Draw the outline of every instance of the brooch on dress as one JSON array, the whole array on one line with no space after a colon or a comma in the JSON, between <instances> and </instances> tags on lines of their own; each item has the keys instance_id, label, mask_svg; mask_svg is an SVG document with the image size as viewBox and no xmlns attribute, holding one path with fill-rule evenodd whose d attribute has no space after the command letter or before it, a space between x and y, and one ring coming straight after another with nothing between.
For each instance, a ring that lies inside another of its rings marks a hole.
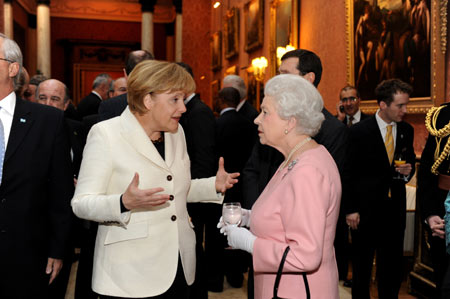
<instances>
[{"instance_id":1,"label":"brooch on dress","mask_svg":"<svg viewBox=\"0 0 450 299\"><path fill-rule=\"evenodd\" d=\"M288 164L287 171L283 176L283 178L287 175L289 171L291 171L296 164L297 164L298 160L296 159L292 161Z\"/></svg>"}]
</instances>

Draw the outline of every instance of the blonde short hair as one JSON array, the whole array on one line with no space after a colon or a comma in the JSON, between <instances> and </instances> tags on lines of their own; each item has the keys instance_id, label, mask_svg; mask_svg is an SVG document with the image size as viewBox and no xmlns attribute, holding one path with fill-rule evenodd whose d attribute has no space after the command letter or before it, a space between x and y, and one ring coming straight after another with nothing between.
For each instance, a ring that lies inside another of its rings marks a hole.
<instances>
[{"instance_id":1,"label":"blonde short hair","mask_svg":"<svg viewBox=\"0 0 450 299\"><path fill-rule=\"evenodd\" d=\"M128 103L130 111L142 114L148 111L144 104L144 98L147 94L154 93L163 93L168 92L181 91L188 95L195 91L195 82L189 73L180 66L174 63L154 60L146 60L139 63L133 70L127 80L128 96Z\"/></svg>"}]
</instances>

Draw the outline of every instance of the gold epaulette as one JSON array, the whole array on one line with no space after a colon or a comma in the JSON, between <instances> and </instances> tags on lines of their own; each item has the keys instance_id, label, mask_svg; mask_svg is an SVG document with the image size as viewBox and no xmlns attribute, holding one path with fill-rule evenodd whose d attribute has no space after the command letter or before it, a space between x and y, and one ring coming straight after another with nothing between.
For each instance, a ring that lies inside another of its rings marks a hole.
<instances>
[{"instance_id":1,"label":"gold epaulette","mask_svg":"<svg viewBox=\"0 0 450 299\"><path fill-rule=\"evenodd\" d=\"M437 129L437 119L441 111L445 106L441 106L439 107L432 107L428 112L425 119L425 125L430 134L435 137L436 141L436 147L434 157L434 164L432 165L431 172L436 175L439 174L437 170L444 160L446 158L449 156L450 148L450 138L447 139L447 143L441 153L440 151L440 144L443 138L450 136L450 122L440 129Z\"/></svg>"}]
</instances>

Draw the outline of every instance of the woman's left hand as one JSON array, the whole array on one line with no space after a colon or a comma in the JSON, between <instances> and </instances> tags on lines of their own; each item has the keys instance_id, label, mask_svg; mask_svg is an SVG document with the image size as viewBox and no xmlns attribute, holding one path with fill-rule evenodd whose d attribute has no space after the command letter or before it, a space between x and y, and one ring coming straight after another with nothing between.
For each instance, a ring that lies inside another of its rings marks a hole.
<instances>
[{"instance_id":1,"label":"woman's left hand","mask_svg":"<svg viewBox=\"0 0 450 299\"><path fill-rule=\"evenodd\" d=\"M216 175L216 179L215 183L216 191L221 193L224 194L226 190L231 188L235 184L239 181L236 179L240 174L236 172L237 173L229 173L225 171L224 166L224 161L223 157L220 157L219 162L219 167Z\"/></svg>"},{"instance_id":2,"label":"woman's left hand","mask_svg":"<svg viewBox=\"0 0 450 299\"><path fill-rule=\"evenodd\" d=\"M254 241L256 240L256 236L251 233L248 229L240 227L229 225L223 226L224 235L226 235L229 246L235 249L239 249L244 250L252 254L253 250Z\"/></svg>"}]
</instances>

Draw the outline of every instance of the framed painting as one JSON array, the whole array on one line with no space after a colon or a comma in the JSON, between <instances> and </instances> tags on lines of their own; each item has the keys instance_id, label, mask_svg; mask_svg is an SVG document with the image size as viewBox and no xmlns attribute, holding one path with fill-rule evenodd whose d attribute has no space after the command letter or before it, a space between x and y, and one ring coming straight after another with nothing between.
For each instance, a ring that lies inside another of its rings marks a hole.
<instances>
[{"instance_id":1,"label":"framed painting","mask_svg":"<svg viewBox=\"0 0 450 299\"><path fill-rule=\"evenodd\" d=\"M221 56L222 48L221 32L220 31L213 33L211 40L211 61L212 71L216 71L221 69L221 64L222 60Z\"/></svg>"},{"instance_id":2,"label":"framed painting","mask_svg":"<svg viewBox=\"0 0 450 299\"><path fill-rule=\"evenodd\" d=\"M279 67L281 57L277 57L278 49L281 48L285 48L288 44L298 49L298 14L299 16L298 0L274 0L271 2L270 13L270 65L271 76L275 76Z\"/></svg>"},{"instance_id":3,"label":"framed painting","mask_svg":"<svg viewBox=\"0 0 450 299\"><path fill-rule=\"evenodd\" d=\"M264 21L264 0L251 0L244 5L244 13L245 35L245 51L249 52L255 50L263 45Z\"/></svg>"},{"instance_id":4,"label":"framed painting","mask_svg":"<svg viewBox=\"0 0 450 299\"><path fill-rule=\"evenodd\" d=\"M444 0L346 0L348 44L347 48L348 58L347 82L355 86L361 94L361 107L363 111L371 113L376 111L378 107L375 97L374 90L381 81L393 78L398 78L410 84L414 89L408 109L409 113L425 113L432 105L438 105L444 101L445 86L444 82L445 64L445 47L440 47L443 26L443 14L439 13Z\"/></svg>"},{"instance_id":5,"label":"framed painting","mask_svg":"<svg viewBox=\"0 0 450 299\"><path fill-rule=\"evenodd\" d=\"M239 50L239 9L234 7L227 11L225 18L224 27L225 39L224 37L225 44L224 42L225 50L225 59L229 59L233 57L238 54Z\"/></svg>"}]
</instances>

